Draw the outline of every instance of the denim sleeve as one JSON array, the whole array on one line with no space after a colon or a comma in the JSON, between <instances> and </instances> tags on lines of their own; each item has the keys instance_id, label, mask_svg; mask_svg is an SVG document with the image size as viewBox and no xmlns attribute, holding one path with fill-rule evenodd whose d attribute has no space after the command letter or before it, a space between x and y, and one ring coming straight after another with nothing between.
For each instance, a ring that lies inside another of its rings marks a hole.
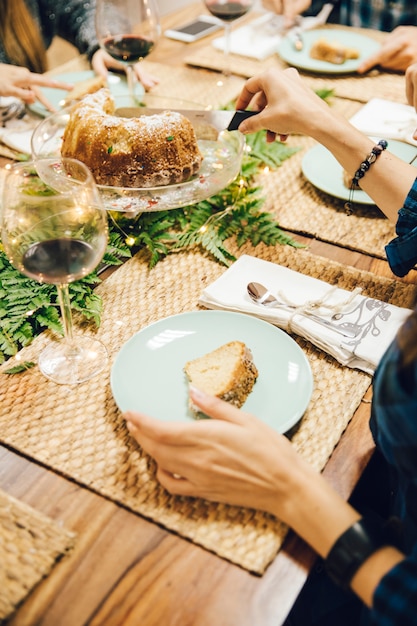
<instances>
[{"instance_id":1,"label":"denim sleeve","mask_svg":"<svg viewBox=\"0 0 417 626\"><path fill-rule=\"evenodd\" d=\"M370 613L371 620L371 624L375 626L415 626L417 617L417 546L410 556L405 559L392 569L383 577L376 590L374 596L373 610Z\"/></svg>"},{"instance_id":2,"label":"denim sleeve","mask_svg":"<svg viewBox=\"0 0 417 626\"><path fill-rule=\"evenodd\" d=\"M406 198L404 205L400 210L398 214L398 220L396 226L396 231L397 237L392 240L385 248L386 253L389 264L393 273L400 277L404 276L413 268L417 261L417 179L416 179Z\"/></svg>"}]
</instances>

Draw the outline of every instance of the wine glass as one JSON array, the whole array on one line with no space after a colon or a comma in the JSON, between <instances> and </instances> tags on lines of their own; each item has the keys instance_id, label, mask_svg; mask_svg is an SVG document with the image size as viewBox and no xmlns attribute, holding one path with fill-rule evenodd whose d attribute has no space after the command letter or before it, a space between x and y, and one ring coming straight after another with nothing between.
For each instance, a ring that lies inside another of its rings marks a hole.
<instances>
[{"instance_id":1,"label":"wine glass","mask_svg":"<svg viewBox=\"0 0 417 626\"><path fill-rule=\"evenodd\" d=\"M107 364L107 350L101 342L86 335L74 338L69 293L69 284L89 274L99 263L105 251L108 238L108 218L90 170L78 160L57 157L41 159L33 162L19 163L11 166L7 173L4 185L2 210L0 223L1 240L6 254L15 268L25 275L39 282L56 285L61 312L65 340L53 341L40 354L38 364L44 375L57 383L70 384L80 383L99 373Z\"/></svg>"},{"instance_id":2,"label":"wine glass","mask_svg":"<svg viewBox=\"0 0 417 626\"><path fill-rule=\"evenodd\" d=\"M222 74L227 78L229 78L231 73L230 64L230 52L231 40L232 22L237 19L243 16L253 7L255 0L235 0L231 1L225 0L204 0L205 6L211 14L220 19L224 25L224 56L225 68Z\"/></svg>"},{"instance_id":3,"label":"wine glass","mask_svg":"<svg viewBox=\"0 0 417 626\"><path fill-rule=\"evenodd\" d=\"M113 58L122 63L125 67L127 77L129 93L133 104L136 104L135 89L137 81L134 65L148 55L154 47L160 37L160 23L156 0L97 0L96 11L96 32L101 47Z\"/></svg>"}]
</instances>

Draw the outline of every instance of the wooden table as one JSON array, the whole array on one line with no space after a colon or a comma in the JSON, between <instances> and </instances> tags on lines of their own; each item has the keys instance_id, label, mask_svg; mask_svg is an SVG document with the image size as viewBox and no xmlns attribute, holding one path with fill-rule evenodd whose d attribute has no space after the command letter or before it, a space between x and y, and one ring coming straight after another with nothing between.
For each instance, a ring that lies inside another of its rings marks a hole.
<instances>
[{"instance_id":1,"label":"wooden table","mask_svg":"<svg viewBox=\"0 0 417 626\"><path fill-rule=\"evenodd\" d=\"M77 546L30 595L9 623L18 626L37 624L56 626L106 625L125 626L276 626L284 621L296 598L315 559L312 550L290 532L284 547L262 577L256 576L179 537L77 484L0 445L0 488L78 533ZM370 393L368 393L353 418L324 470L325 476L344 497L348 498L374 451L368 427ZM309 239L309 248L311 252L384 276L393 277L386 262L322 242ZM162 38L152 60L177 65L190 50L190 45ZM164 27L180 24L191 16L202 12L201 6L197 4L165 19ZM405 280L409 282L417 282L414 270ZM207 45L207 40L192 45Z\"/></svg>"}]
</instances>

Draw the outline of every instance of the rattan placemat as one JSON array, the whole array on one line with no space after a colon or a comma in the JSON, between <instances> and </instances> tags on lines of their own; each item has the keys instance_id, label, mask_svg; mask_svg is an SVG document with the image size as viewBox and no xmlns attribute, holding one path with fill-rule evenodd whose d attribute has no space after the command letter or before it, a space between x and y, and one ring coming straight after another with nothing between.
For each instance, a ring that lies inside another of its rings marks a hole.
<instances>
[{"instance_id":1,"label":"rattan placemat","mask_svg":"<svg viewBox=\"0 0 417 626\"><path fill-rule=\"evenodd\" d=\"M37 511L15 499L0 489L0 623L7 619L33 588L39 583L41 579L48 575L57 560L73 546L75 539L75 535L59 526L53 521Z\"/></svg>"},{"instance_id":2,"label":"rattan placemat","mask_svg":"<svg viewBox=\"0 0 417 626\"><path fill-rule=\"evenodd\" d=\"M0 440L40 462L219 555L251 571L262 573L281 547L287 530L279 521L263 513L192 499L169 496L156 482L154 464L131 439L112 397L109 381L109 371L78 387L60 386L44 379L36 368L22 375L8 376L1 374L0 409ZM142 328L157 319L198 308L197 302L202 289L221 274L226 268L196 250L169 256L152 270L148 269L146 253L141 253L121 267L97 289L104 299L104 312L101 326L97 334L108 347L111 362L125 341ZM370 377L361 372L342 367L306 342L301 342L311 363L315 384L313 398L294 438L294 444L303 456L318 470L323 467L370 384ZM368 294L410 307L413 295L409 286L361 272L286 246L268 247L261 245L254 251L247 245L241 252L261 256L352 289L360 282ZM35 360L40 349L52 339L45 333L19 354L22 359ZM155 394L163 390L164 382L155 378ZM138 354L138 378L145 365Z\"/></svg>"},{"instance_id":3,"label":"rattan placemat","mask_svg":"<svg viewBox=\"0 0 417 626\"><path fill-rule=\"evenodd\" d=\"M355 74L337 75L332 74L322 75L300 71L306 83L310 85L312 89L330 88L334 89L337 96L357 100L361 102L367 102L372 96L406 103L404 75L373 70L363 76ZM234 74L248 78L269 69L284 69L289 66L281 60L279 56L275 54L262 61L235 55L230 55L230 69ZM190 54L185 58L185 62L192 66L209 69L221 72L226 69L224 54L209 44L203 48Z\"/></svg>"},{"instance_id":4,"label":"rattan placemat","mask_svg":"<svg viewBox=\"0 0 417 626\"><path fill-rule=\"evenodd\" d=\"M256 179L261 188L262 196L266 198L264 209L273 213L282 228L297 233L304 234L379 258L386 258L384 247L396 235L394 226L375 205L367 205L355 204L353 214L347 215L345 209L346 200L338 199L318 189L303 176L302 169L302 160L306 152L316 144L315 140L300 136L289 137L288 144L301 147L300 151L284 162L280 168L259 174ZM327 173L323 169L323 181Z\"/></svg>"}]
</instances>

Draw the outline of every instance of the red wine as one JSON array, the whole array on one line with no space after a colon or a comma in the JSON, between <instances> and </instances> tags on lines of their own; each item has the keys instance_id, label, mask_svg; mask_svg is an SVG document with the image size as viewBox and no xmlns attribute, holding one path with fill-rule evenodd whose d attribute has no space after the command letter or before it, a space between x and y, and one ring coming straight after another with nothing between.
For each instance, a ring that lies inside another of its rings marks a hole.
<instances>
[{"instance_id":1,"label":"red wine","mask_svg":"<svg viewBox=\"0 0 417 626\"><path fill-rule=\"evenodd\" d=\"M38 281L53 284L63 284L67 282L72 282L88 274L95 266L97 259L97 254L92 246L84 241L74 239L62 238L42 241L31 245L23 255L22 262L25 272L25 274Z\"/></svg>"},{"instance_id":2,"label":"red wine","mask_svg":"<svg viewBox=\"0 0 417 626\"><path fill-rule=\"evenodd\" d=\"M223 20L227 21L231 21L236 19L246 14L251 6L245 5L239 2L235 2L231 2L219 3L218 4L214 3L209 5L206 5L208 10L215 16Z\"/></svg>"},{"instance_id":3,"label":"red wine","mask_svg":"<svg viewBox=\"0 0 417 626\"><path fill-rule=\"evenodd\" d=\"M104 49L116 60L131 64L140 60L148 55L154 46L154 42L137 35L119 35L107 38L103 42Z\"/></svg>"}]
</instances>

